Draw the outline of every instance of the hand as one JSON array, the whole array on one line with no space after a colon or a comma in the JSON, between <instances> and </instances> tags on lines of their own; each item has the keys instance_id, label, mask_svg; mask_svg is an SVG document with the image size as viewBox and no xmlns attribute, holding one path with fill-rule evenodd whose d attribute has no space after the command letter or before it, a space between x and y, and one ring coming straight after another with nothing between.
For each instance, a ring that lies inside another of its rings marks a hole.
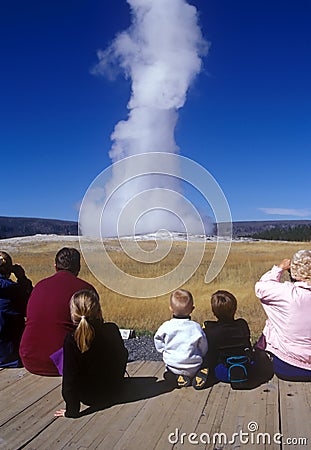
<instances>
[{"instance_id":1,"label":"hand","mask_svg":"<svg viewBox=\"0 0 311 450\"><path fill-rule=\"evenodd\" d=\"M59 409L61 410L57 410L54 414L54 417L65 417L65 414L66 410L64 409Z\"/></svg>"},{"instance_id":2,"label":"hand","mask_svg":"<svg viewBox=\"0 0 311 450\"><path fill-rule=\"evenodd\" d=\"M14 264L12 267L12 272L16 277L17 279L24 278L25 276L25 272L22 266L18 264Z\"/></svg>"},{"instance_id":3,"label":"hand","mask_svg":"<svg viewBox=\"0 0 311 450\"><path fill-rule=\"evenodd\" d=\"M285 259L281 261L278 265L278 267L282 269L283 271L286 270L290 269L291 261L290 259Z\"/></svg>"}]
</instances>

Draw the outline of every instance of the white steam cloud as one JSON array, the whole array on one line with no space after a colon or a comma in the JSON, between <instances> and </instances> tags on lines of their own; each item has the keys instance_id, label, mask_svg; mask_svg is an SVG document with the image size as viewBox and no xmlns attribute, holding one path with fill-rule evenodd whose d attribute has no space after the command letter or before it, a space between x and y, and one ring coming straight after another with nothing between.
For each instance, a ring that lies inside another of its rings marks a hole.
<instances>
[{"instance_id":1,"label":"white steam cloud","mask_svg":"<svg viewBox=\"0 0 311 450\"><path fill-rule=\"evenodd\" d=\"M129 112L127 120L120 121L115 127L111 137L113 143L109 155L114 163L124 158L143 153L154 152L178 153L179 149L175 141L174 132L178 117L178 109L184 106L189 87L202 68L201 57L207 53L208 45L203 38L198 22L197 9L183 0L126 0L131 9L132 23L128 30L120 33L106 50L98 52L99 63L92 72L102 75L108 75L117 68L122 70L126 77L131 80L131 95L128 105ZM128 227L123 223L121 233L133 235L133 222L135 226L135 233L153 232L159 229L165 228L171 231L184 231L183 214L188 214L187 210L182 208L180 196L175 196L171 205L161 208L162 200L168 196L160 188L181 192L180 181L177 177L173 178L168 176L153 174L169 168L154 168L154 159L150 159L152 166L143 168L144 175L127 182L118 188L107 203L104 213L98 211L101 206L98 200L89 205L94 219L102 218L102 235L113 236L118 235L119 216L124 207L130 202L128 210L133 219L128 221ZM105 184L105 198L108 198L115 186L119 186L118 179L124 180L124 172L121 177L113 167L112 181ZM83 234L89 234L92 227L89 213L79 219ZM187 231L194 233L203 230L195 217ZM150 189L151 208L144 195L140 200L139 193ZM129 174L135 161L128 160Z\"/></svg>"}]
</instances>

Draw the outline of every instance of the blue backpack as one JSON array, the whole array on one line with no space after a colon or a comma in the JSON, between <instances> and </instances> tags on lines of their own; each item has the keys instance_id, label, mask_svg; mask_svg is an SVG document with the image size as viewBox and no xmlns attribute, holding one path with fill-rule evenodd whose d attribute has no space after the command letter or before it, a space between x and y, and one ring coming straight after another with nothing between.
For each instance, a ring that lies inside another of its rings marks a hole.
<instances>
[{"instance_id":1,"label":"blue backpack","mask_svg":"<svg viewBox=\"0 0 311 450\"><path fill-rule=\"evenodd\" d=\"M238 356L231 356L226 358L226 365L228 372L228 379L230 383L240 383L248 381L248 370L251 363L250 358L245 355L240 355Z\"/></svg>"}]
</instances>

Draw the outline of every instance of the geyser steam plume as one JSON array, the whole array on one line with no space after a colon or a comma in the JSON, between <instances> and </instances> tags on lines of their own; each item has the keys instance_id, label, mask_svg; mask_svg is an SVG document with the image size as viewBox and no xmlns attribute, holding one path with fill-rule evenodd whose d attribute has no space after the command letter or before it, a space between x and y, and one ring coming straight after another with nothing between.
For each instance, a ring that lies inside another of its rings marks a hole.
<instances>
[{"instance_id":1,"label":"geyser steam plume","mask_svg":"<svg viewBox=\"0 0 311 450\"><path fill-rule=\"evenodd\" d=\"M202 36L198 23L197 9L183 0L126 0L131 9L132 23L129 29L120 33L106 50L98 52L99 62L93 72L102 75L110 75L120 68L131 81L131 95L128 105L128 118L117 123L111 136L113 144L109 154L113 163L130 156L150 152L159 152L178 153L179 149L175 142L174 132L178 116L178 109L184 106L188 89L202 66L201 56L207 53L207 45ZM185 231L181 216L189 213L181 204L181 196L177 196L169 207L161 208L162 199L167 198L166 192L158 188L164 188L177 192L181 192L180 181L176 178L153 174L154 166L150 168L150 175L144 175L128 182L117 190L106 205L104 213L95 211L99 202L94 202L90 210L95 219L102 218L102 235L113 236L120 234L133 234L151 232L165 228L171 231ZM112 182L105 185L105 197L109 196L118 179L118 173L113 169ZM118 224L118 218L121 211L134 198L136 199L127 210L127 223ZM89 214L87 224L82 216L80 222L83 234L92 234ZM145 199L139 199L139 193L150 189L149 198L153 207L149 209ZM198 232L197 220L193 220L192 228L187 232ZM132 224L136 225L134 233ZM128 165L133 163L129 158ZM142 212L144 200L144 214Z\"/></svg>"}]
</instances>

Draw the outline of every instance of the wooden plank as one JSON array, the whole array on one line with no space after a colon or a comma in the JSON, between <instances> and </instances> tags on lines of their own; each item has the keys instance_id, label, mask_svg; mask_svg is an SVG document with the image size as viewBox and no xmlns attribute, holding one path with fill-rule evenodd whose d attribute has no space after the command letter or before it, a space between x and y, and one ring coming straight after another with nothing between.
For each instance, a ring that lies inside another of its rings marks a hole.
<instances>
[{"instance_id":1,"label":"wooden plank","mask_svg":"<svg viewBox=\"0 0 311 450\"><path fill-rule=\"evenodd\" d=\"M2 405L6 405L8 407L0 409L0 425L3 426L8 421L33 404L53 389L60 386L61 382L61 377L42 377L30 374L23 376L20 380L15 383L13 382L5 387L5 389L1 390L1 401Z\"/></svg>"},{"instance_id":2,"label":"wooden plank","mask_svg":"<svg viewBox=\"0 0 311 450\"><path fill-rule=\"evenodd\" d=\"M281 447L272 442L274 434L279 432L278 401L278 384L276 378L270 382L251 390L236 390L230 389L228 398L220 427L214 428L205 431L214 437L214 433L223 433L222 438L222 445L217 447L225 450L234 449L242 445L250 448L254 446L259 450L271 450L271 441L272 443L272 448L276 450ZM213 450L216 446L212 443L205 448Z\"/></svg>"},{"instance_id":3,"label":"wooden plank","mask_svg":"<svg viewBox=\"0 0 311 450\"><path fill-rule=\"evenodd\" d=\"M291 382L279 380L280 398L281 433L283 434L284 448L289 450L310 448L311 444L311 432L310 428L311 410L311 383L295 382Z\"/></svg>"},{"instance_id":4,"label":"wooden plank","mask_svg":"<svg viewBox=\"0 0 311 450\"><path fill-rule=\"evenodd\" d=\"M159 395L159 391L155 388L158 374L163 372L163 367L162 362L146 361L142 367L128 383L127 394L123 398L123 403L102 412L98 413L88 428L88 437L82 429L69 444L68 449L80 445L89 449L99 448L118 449L117 441L122 438L129 428L132 430L136 418L149 400L149 396Z\"/></svg>"},{"instance_id":5,"label":"wooden plank","mask_svg":"<svg viewBox=\"0 0 311 450\"><path fill-rule=\"evenodd\" d=\"M193 447L198 448L205 448L205 444L200 441L201 434L203 442L207 441L202 434L205 433L219 432L222 426L223 418L231 389L229 384L219 383L218 384L198 392L206 393L206 401L201 411L196 424L191 429L185 425L182 430L178 427L170 430L175 434L170 436L170 442L176 442L173 449L193 449ZM194 437L194 440L198 440L200 444L189 444L189 433L195 433L199 438ZM188 436L182 436L182 433L186 433Z\"/></svg>"},{"instance_id":6,"label":"wooden plank","mask_svg":"<svg viewBox=\"0 0 311 450\"><path fill-rule=\"evenodd\" d=\"M126 370L130 376L134 376L145 364L145 361L134 361L129 363L128 362ZM127 377L127 374L125 374L125 377Z\"/></svg>"},{"instance_id":7,"label":"wooden plank","mask_svg":"<svg viewBox=\"0 0 311 450\"><path fill-rule=\"evenodd\" d=\"M274 432L278 432L278 388L277 379L251 390L232 390L229 384L219 383L212 387L205 406L198 421L197 426L191 428L186 426L178 430L172 438L171 441L177 441L173 449L181 449L186 450L195 448L212 450L216 448L219 449L235 449L240 447L262 449L276 449L281 447L268 444L269 440L272 441ZM249 443L240 443L240 436L244 441L249 440ZM257 435L260 433L269 433L269 436ZM240 435L240 432L248 433L244 435ZM236 436L232 433L238 433ZM183 432L187 434L182 435Z\"/></svg>"},{"instance_id":8,"label":"wooden plank","mask_svg":"<svg viewBox=\"0 0 311 450\"><path fill-rule=\"evenodd\" d=\"M175 449L187 448L187 443L185 444L183 438L179 439L180 436L189 435L194 432L199 422L207 403L208 403L212 390L212 388L208 388L201 391L195 391L189 387L185 391L182 401L169 422L165 428L164 426L163 434L156 448L159 450L163 447L160 445L165 443L171 447L175 443L173 447ZM190 448L194 448L192 443ZM196 443L194 447L197 447Z\"/></svg>"},{"instance_id":9,"label":"wooden plank","mask_svg":"<svg viewBox=\"0 0 311 450\"><path fill-rule=\"evenodd\" d=\"M195 430L198 434L206 432L210 430L220 430L223 422L223 418L231 389L229 385L224 383L218 383L211 388L209 397L200 417L198 424Z\"/></svg>"},{"instance_id":10,"label":"wooden plank","mask_svg":"<svg viewBox=\"0 0 311 450\"><path fill-rule=\"evenodd\" d=\"M126 448L127 450L145 448L147 441L149 449L155 449L159 444L161 449L166 448L167 442L167 436L165 431L170 422L182 403L186 393L181 390L171 390L168 385L161 376L159 380L158 384L163 386L164 390L162 394L151 398L143 404L143 406L128 427L119 431L119 440L114 442L113 449L118 450ZM163 364L160 373L162 375L164 368ZM165 392L166 388L170 391ZM105 444L104 440L101 444Z\"/></svg>"},{"instance_id":11,"label":"wooden plank","mask_svg":"<svg viewBox=\"0 0 311 450\"><path fill-rule=\"evenodd\" d=\"M23 446L33 439L33 437L51 424L55 419L53 416L54 412L61 407L59 387L56 387L24 410L12 418L2 426L0 433L1 433L1 437L0 448L7 450L14 450Z\"/></svg>"},{"instance_id":12,"label":"wooden plank","mask_svg":"<svg viewBox=\"0 0 311 450\"><path fill-rule=\"evenodd\" d=\"M125 408L130 407L132 404L124 405L117 404L108 409L76 419L64 418L58 418L54 421L28 444L24 448L30 450L44 449L53 450L58 450L66 448L74 449L80 447L92 448L92 444L99 436L101 441L105 437L105 433L109 431L109 424L114 423L114 417L117 416L118 422L122 418L122 414L132 414L130 409L125 412ZM129 363L127 369L132 376L139 377L150 375L153 367L158 366L159 363L149 362L137 362ZM132 405L139 407L139 401ZM120 410L123 413L119 415Z\"/></svg>"},{"instance_id":13,"label":"wooden plank","mask_svg":"<svg viewBox=\"0 0 311 450\"><path fill-rule=\"evenodd\" d=\"M11 399L13 403L18 409L10 409L10 414L14 416L10 419L6 416L5 425L1 431L1 435L0 448L17 448L31 440L31 438L56 420L53 416L56 409L63 407L60 388L61 379L52 377L41 377L33 375L23 369L11 369L6 372L5 388L1 393L1 400ZM144 362L139 361L128 364L128 371L132 376L136 372L143 366ZM13 383L23 379L23 384L19 390L17 385ZM56 384L56 388L49 392L49 390ZM27 401L23 403L23 397L26 397ZM34 400L33 395L34 390L36 395ZM18 402L14 399L18 395ZM90 416L86 421L90 420ZM48 447L51 447L49 442Z\"/></svg>"},{"instance_id":14,"label":"wooden plank","mask_svg":"<svg viewBox=\"0 0 311 450\"><path fill-rule=\"evenodd\" d=\"M34 434L31 440L22 448L29 450L49 449L54 450L58 450L62 449L71 438L79 431L81 427L84 428L85 432L88 433L87 424L92 420L92 416L85 416L79 419L61 418L53 418L50 423L48 427L42 428L40 433L37 435ZM72 446L70 450L75 450L77 447ZM62 424L60 420L63 422Z\"/></svg>"},{"instance_id":15,"label":"wooden plank","mask_svg":"<svg viewBox=\"0 0 311 450\"><path fill-rule=\"evenodd\" d=\"M203 390L197 391L191 386L177 391L173 393L181 396L181 402L177 405L175 409L170 405L166 405L172 412L171 416L167 422L162 423L158 433L160 437L158 443L155 448L158 450L165 448L184 449L185 445L183 438L179 439L181 435L188 435L194 432L203 414L212 392L212 387L209 387ZM194 448L192 444L190 448Z\"/></svg>"},{"instance_id":16,"label":"wooden plank","mask_svg":"<svg viewBox=\"0 0 311 450\"><path fill-rule=\"evenodd\" d=\"M12 383L15 383L21 379L25 377L30 376L30 373L26 371L27 370L23 368L20 368L16 369L3 369L0 373L0 392L8 386L11 386Z\"/></svg>"},{"instance_id":17,"label":"wooden plank","mask_svg":"<svg viewBox=\"0 0 311 450\"><path fill-rule=\"evenodd\" d=\"M128 371L132 376L131 380L127 380L127 390L114 405L104 410L77 419L53 418L54 411L63 406L60 387L61 378L36 376L28 373L25 369L5 369L0 372L0 379L2 407L0 411L0 448L4 450L23 448L30 450L92 449L136 450L144 448L162 450L219 449L256 448L256 450L301 449L309 448L311 440L311 433L309 425L311 409L311 383L292 383L279 380L275 378L259 387L248 391L233 391L228 384L220 383L201 391L196 391L191 387L167 392L167 386L162 379L164 367L162 362L136 361L128 364ZM243 436L248 442L240 443L237 436L234 443L205 444L200 441L200 437L206 440L206 434L212 437L214 433L225 433L228 441L236 433L249 433ZM292 444L285 442L282 446L277 442L273 442L273 438L277 432L283 433L284 439L293 438ZM168 435L175 432L177 427L179 435L176 443L172 434L170 443ZM188 439L190 433L197 433L191 436L192 441L199 441L191 444ZM263 444L264 437L258 433L267 433L270 437L270 445L266 434ZM308 441L299 443L298 438L304 438ZM182 433L185 433L182 444L180 437ZM247 428L254 426L253 432Z\"/></svg>"}]
</instances>

